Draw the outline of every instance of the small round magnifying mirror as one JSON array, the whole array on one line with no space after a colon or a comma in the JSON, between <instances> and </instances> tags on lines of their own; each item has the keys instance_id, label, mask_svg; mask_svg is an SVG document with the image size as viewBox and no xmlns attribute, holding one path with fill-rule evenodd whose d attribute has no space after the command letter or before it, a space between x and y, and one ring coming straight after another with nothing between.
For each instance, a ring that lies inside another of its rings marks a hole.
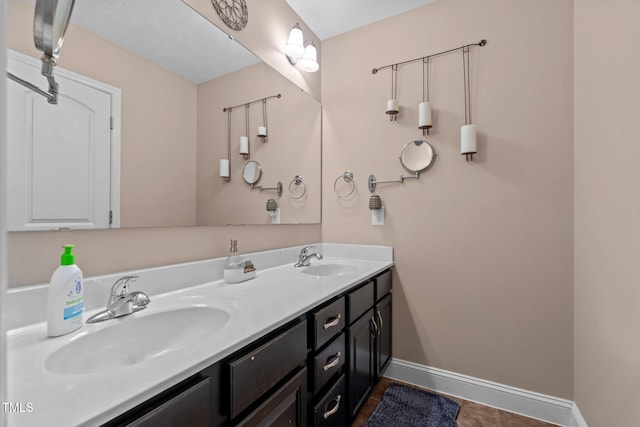
<instances>
[{"instance_id":1,"label":"small round magnifying mirror","mask_svg":"<svg viewBox=\"0 0 640 427\"><path fill-rule=\"evenodd\" d=\"M261 178L262 173L262 169L260 163L256 161L252 160L246 163L243 169L243 178L246 183L250 185L254 185L258 183Z\"/></svg>"},{"instance_id":2,"label":"small round magnifying mirror","mask_svg":"<svg viewBox=\"0 0 640 427\"><path fill-rule=\"evenodd\" d=\"M402 166L408 171L412 173L420 173L430 168L435 160L436 155L432 146L426 140L416 140L412 141L409 141L403 148L401 152L400 159Z\"/></svg>"},{"instance_id":3,"label":"small round magnifying mirror","mask_svg":"<svg viewBox=\"0 0 640 427\"><path fill-rule=\"evenodd\" d=\"M74 4L74 0L59 0L55 1L47 0L37 0L35 8L34 25L34 41L36 48L43 52L47 58L51 58L54 64L58 56L70 18Z\"/></svg>"}]
</instances>

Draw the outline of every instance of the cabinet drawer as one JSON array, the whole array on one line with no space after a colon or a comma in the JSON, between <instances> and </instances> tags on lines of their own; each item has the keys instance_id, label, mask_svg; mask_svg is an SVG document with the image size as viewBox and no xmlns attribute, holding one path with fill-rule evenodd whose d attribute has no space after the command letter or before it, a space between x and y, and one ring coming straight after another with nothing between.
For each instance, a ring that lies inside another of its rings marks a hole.
<instances>
[{"instance_id":1,"label":"cabinet drawer","mask_svg":"<svg viewBox=\"0 0 640 427\"><path fill-rule=\"evenodd\" d=\"M341 372L346 359L345 344L345 334L343 333L333 341L321 352L314 357L313 386L314 393L316 393L335 375Z\"/></svg>"},{"instance_id":2,"label":"cabinet drawer","mask_svg":"<svg viewBox=\"0 0 640 427\"><path fill-rule=\"evenodd\" d=\"M234 360L229 362L230 384L230 416L232 419L297 367L305 363L307 348L307 323L303 321L254 350Z\"/></svg>"},{"instance_id":3,"label":"cabinet drawer","mask_svg":"<svg viewBox=\"0 0 640 427\"><path fill-rule=\"evenodd\" d=\"M392 285L392 275L390 270L386 272L375 278L376 286L376 301L378 301L391 291Z\"/></svg>"},{"instance_id":4,"label":"cabinet drawer","mask_svg":"<svg viewBox=\"0 0 640 427\"><path fill-rule=\"evenodd\" d=\"M315 351L321 347L332 338L341 332L345 324L345 303L344 298L340 298L327 306L313 313L313 341L312 346Z\"/></svg>"},{"instance_id":5,"label":"cabinet drawer","mask_svg":"<svg viewBox=\"0 0 640 427\"><path fill-rule=\"evenodd\" d=\"M186 427L197 427L211 424L210 382L208 378L204 378L199 382L163 403L141 417L132 422L125 424L130 427L168 427L178 425Z\"/></svg>"},{"instance_id":6,"label":"cabinet drawer","mask_svg":"<svg viewBox=\"0 0 640 427\"><path fill-rule=\"evenodd\" d=\"M347 309L349 314L348 321L350 325L352 323L364 313L372 307L374 303L374 281L369 281L362 287L346 295L347 303Z\"/></svg>"},{"instance_id":7,"label":"cabinet drawer","mask_svg":"<svg viewBox=\"0 0 640 427\"><path fill-rule=\"evenodd\" d=\"M336 383L325 395L314 408L314 425L326 427L342 427L346 425L346 406L347 402L346 395L345 377L344 373Z\"/></svg>"},{"instance_id":8,"label":"cabinet drawer","mask_svg":"<svg viewBox=\"0 0 640 427\"><path fill-rule=\"evenodd\" d=\"M241 427L274 426L282 426L301 427L306 425L306 409L307 405L306 394L306 380L307 372L305 367L300 372L270 396L266 401L240 422L236 426Z\"/></svg>"}]
</instances>

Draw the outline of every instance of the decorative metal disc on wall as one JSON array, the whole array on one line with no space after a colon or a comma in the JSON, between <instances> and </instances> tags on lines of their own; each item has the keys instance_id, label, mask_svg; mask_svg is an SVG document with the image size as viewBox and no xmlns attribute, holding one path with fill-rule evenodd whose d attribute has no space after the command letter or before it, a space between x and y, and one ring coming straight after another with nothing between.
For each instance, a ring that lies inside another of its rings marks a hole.
<instances>
[{"instance_id":1,"label":"decorative metal disc on wall","mask_svg":"<svg viewBox=\"0 0 640 427\"><path fill-rule=\"evenodd\" d=\"M223 21L228 27L238 31L244 29L248 21L248 11L245 0L211 0L214 7L217 13Z\"/></svg>"}]
</instances>

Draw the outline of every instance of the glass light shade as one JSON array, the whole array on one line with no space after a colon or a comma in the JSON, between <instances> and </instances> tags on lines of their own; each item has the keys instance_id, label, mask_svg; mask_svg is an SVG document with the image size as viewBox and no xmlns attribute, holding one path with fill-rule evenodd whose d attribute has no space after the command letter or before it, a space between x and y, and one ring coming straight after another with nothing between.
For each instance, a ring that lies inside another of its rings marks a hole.
<instances>
[{"instance_id":1,"label":"glass light shade","mask_svg":"<svg viewBox=\"0 0 640 427\"><path fill-rule=\"evenodd\" d=\"M304 56L300 60L297 65L297 67L306 72L315 72L319 69L319 65L317 61L317 50L312 41L306 47L304 52Z\"/></svg>"},{"instance_id":2,"label":"glass light shade","mask_svg":"<svg viewBox=\"0 0 640 427\"><path fill-rule=\"evenodd\" d=\"M297 59L301 58L305 53L305 49L303 43L303 36L302 31L297 24L291 29L287 43L284 49L285 54L290 57Z\"/></svg>"}]
</instances>

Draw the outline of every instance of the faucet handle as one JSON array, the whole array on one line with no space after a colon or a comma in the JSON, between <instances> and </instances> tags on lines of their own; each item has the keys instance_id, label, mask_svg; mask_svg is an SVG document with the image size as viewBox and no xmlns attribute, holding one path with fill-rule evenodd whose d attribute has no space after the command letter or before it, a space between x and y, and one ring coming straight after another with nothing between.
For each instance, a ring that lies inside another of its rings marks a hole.
<instances>
[{"instance_id":1,"label":"faucet handle","mask_svg":"<svg viewBox=\"0 0 640 427\"><path fill-rule=\"evenodd\" d=\"M132 276L125 276L118 279L113 285L111 289L111 296L125 296L128 292L128 288L129 284L135 282L140 276L130 275ZM118 289L121 287L121 290Z\"/></svg>"},{"instance_id":2,"label":"faucet handle","mask_svg":"<svg viewBox=\"0 0 640 427\"><path fill-rule=\"evenodd\" d=\"M300 253L301 256L305 256L308 255L309 250L313 249L317 246L313 245L311 245L303 248Z\"/></svg>"}]
</instances>

